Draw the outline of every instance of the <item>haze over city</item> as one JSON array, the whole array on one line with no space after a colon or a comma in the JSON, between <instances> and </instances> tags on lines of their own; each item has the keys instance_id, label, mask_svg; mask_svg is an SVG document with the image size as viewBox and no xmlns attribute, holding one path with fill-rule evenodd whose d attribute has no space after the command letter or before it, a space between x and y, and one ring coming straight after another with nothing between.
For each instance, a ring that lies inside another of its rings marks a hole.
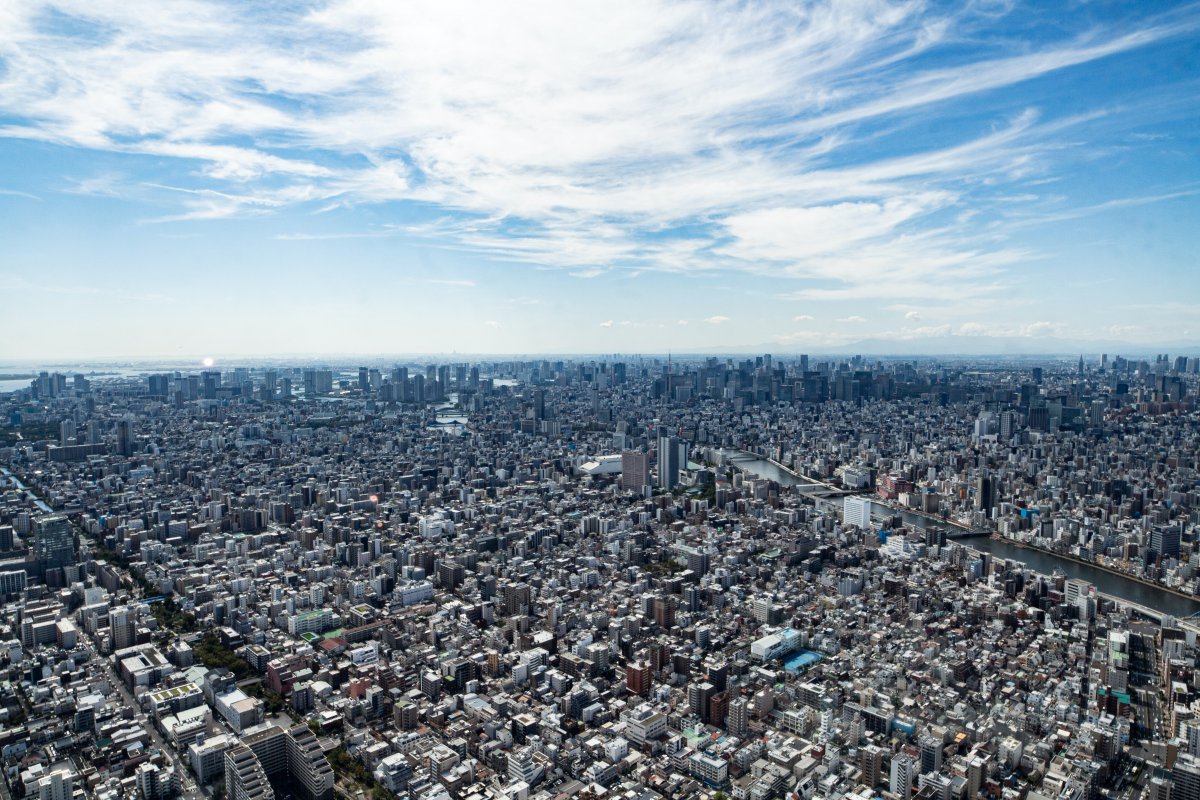
<instances>
[{"instance_id":1,"label":"haze over city","mask_svg":"<svg viewBox=\"0 0 1200 800\"><path fill-rule=\"evenodd\" d=\"M405 4L350 2L263 4L188 2L14 2L0 9L0 291L7 300L0 359L346 353L839 352L866 340L871 352L1096 352L1194 344L1200 337L1197 69L1197 6L1183 3L658 3Z\"/></svg>"}]
</instances>

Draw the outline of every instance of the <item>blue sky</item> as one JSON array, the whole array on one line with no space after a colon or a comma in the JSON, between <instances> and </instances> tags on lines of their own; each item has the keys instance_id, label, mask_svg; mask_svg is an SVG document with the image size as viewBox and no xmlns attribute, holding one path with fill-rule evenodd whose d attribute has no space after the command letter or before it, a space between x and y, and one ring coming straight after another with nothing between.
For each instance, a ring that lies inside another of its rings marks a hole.
<instances>
[{"instance_id":1,"label":"blue sky","mask_svg":"<svg viewBox=\"0 0 1200 800\"><path fill-rule=\"evenodd\" d=\"M0 358L355 353L659 352L760 346L771 352L819 352L866 339L945 342L986 335L1021 340L1159 343L1200 340L1200 5L1167 3L863 2L807 3L404 3L340 0L321 3L19 1L0 4L0 286L7 323Z\"/></svg>"}]
</instances>

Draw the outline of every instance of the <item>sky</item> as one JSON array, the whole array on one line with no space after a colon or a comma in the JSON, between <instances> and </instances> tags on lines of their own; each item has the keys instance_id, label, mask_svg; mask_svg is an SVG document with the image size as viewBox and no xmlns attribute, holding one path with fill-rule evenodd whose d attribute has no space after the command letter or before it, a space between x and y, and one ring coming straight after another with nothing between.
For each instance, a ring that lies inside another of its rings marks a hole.
<instances>
[{"instance_id":1,"label":"sky","mask_svg":"<svg viewBox=\"0 0 1200 800\"><path fill-rule=\"evenodd\" d=\"M1200 343L1200 4L1146 2L670 2L476 2L119 0L7 1L0 5L0 359L351 353L654 353L759 348L764 352L820 352L867 340L938 352L987 336L1029 346Z\"/></svg>"}]
</instances>

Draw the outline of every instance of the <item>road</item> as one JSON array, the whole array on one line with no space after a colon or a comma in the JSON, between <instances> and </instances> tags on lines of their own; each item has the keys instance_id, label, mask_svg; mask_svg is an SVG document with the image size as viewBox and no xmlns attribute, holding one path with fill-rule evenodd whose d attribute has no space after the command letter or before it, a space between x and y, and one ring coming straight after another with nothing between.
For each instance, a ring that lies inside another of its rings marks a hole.
<instances>
[{"instance_id":1,"label":"road","mask_svg":"<svg viewBox=\"0 0 1200 800\"><path fill-rule=\"evenodd\" d=\"M176 754L174 749L162 738L153 722L141 709L135 698L120 678L109 659L101 656L94 648L95 660L102 664L107 673L109 681L115 688L123 703L134 710L136 718L148 733L153 744L171 759L180 780L180 796L186 800L204 800L204 796L196 785L187 766Z\"/></svg>"}]
</instances>

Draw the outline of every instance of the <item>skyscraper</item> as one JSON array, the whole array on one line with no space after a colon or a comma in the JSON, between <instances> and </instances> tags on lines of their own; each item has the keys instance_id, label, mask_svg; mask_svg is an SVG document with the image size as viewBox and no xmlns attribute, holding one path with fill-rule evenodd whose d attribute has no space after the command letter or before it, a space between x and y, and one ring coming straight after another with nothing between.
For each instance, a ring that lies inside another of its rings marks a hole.
<instances>
[{"instance_id":1,"label":"skyscraper","mask_svg":"<svg viewBox=\"0 0 1200 800\"><path fill-rule=\"evenodd\" d=\"M134 424L133 419L128 417L117 421L116 426L116 454L123 456L131 456L135 451L136 446Z\"/></svg>"},{"instance_id":2,"label":"skyscraper","mask_svg":"<svg viewBox=\"0 0 1200 800\"><path fill-rule=\"evenodd\" d=\"M848 496L843 501L843 522L848 525L854 525L865 531L871 528L871 502L870 498L854 496Z\"/></svg>"},{"instance_id":3,"label":"skyscraper","mask_svg":"<svg viewBox=\"0 0 1200 800\"><path fill-rule=\"evenodd\" d=\"M685 467L687 455L687 444L674 437L661 435L658 439L658 487L666 489L672 489L679 483L681 470Z\"/></svg>"},{"instance_id":4,"label":"skyscraper","mask_svg":"<svg viewBox=\"0 0 1200 800\"><path fill-rule=\"evenodd\" d=\"M622 472L620 484L622 489L637 491L649 484L649 461L648 454L634 451L622 453Z\"/></svg>"},{"instance_id":5,"label":"skyscraper","mask_svg":"<svg viewBox=\"0 0 1200 800\"><path fill-rule=\"evenodd\" d=\"M62 515L45 516L38 521L34 541L35 558L39 575L45 578L47 573L75 563L75 532L69 521Z\"/></svg>"},{"instance_id":6,"label":"skyscraper","mask_svg":"<svg viewBox=\"0 0 1200 800\"><path fill-rule=\"evenodd\" d=\"M1164 557L1178 558L1180 554L1181 534L1179 526L1174 524L1167 525L1156 525L1152 528L1150 536L1150 547L1160 556Z\"/></svg>"}]
</instances>

